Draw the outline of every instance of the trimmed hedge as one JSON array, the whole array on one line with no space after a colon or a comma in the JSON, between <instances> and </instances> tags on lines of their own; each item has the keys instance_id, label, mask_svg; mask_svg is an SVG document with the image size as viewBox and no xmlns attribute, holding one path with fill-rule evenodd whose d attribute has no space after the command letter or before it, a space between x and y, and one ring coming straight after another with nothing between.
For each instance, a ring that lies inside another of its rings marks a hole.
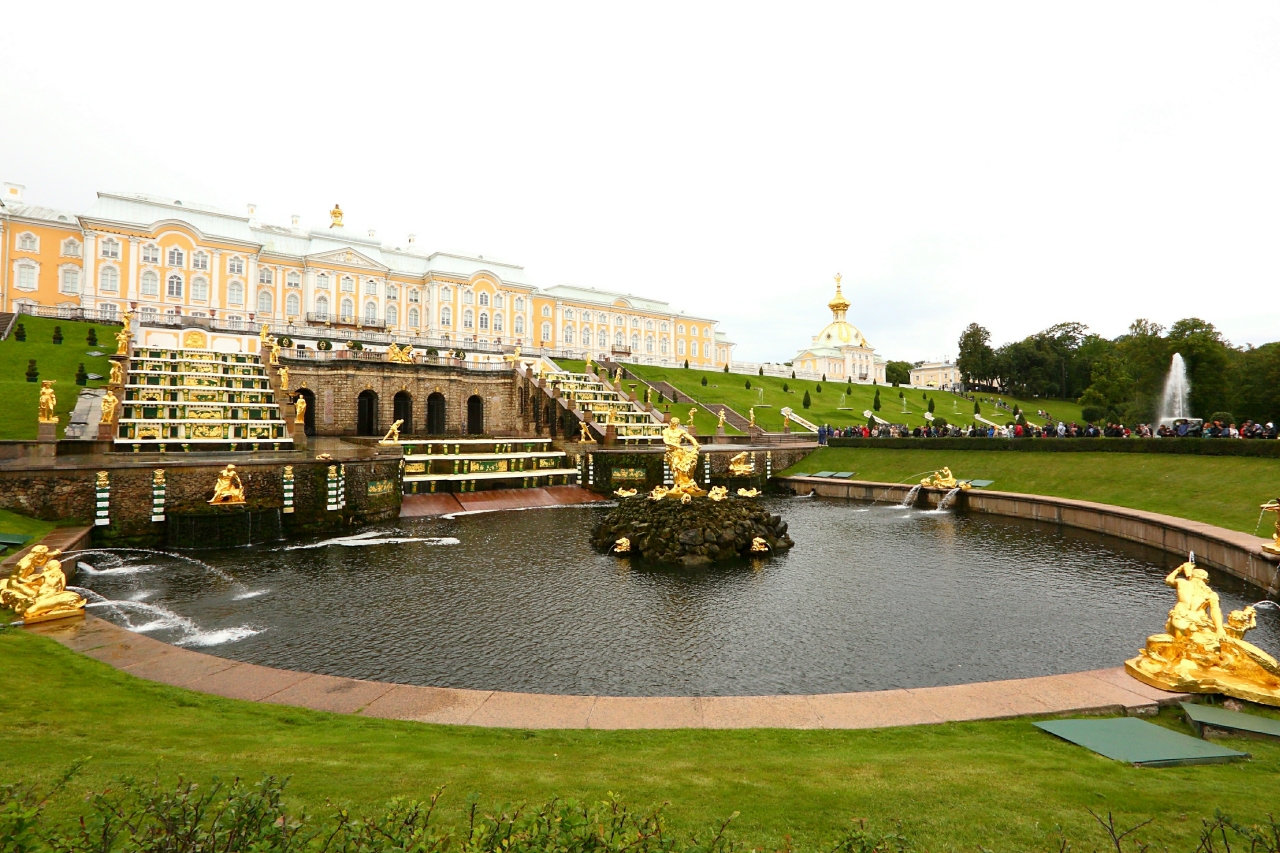
<instances>
[{"instance_id":1,"label":"trimmed hedge","mask_svg":"<svg viewBox=\"0 0 1280 853\"><path fill-rule=\"evenodd\" d=\"M951 437L937 438L832 438L827 441L830 446L902 450L913 449L1043 452L1088 452L1151 453L1272 458L1280 458L1280 441L1258 440L1187 438L1144 439L1098 438L1023 438L1019 439Z\"/></svg>"}]
</instances>

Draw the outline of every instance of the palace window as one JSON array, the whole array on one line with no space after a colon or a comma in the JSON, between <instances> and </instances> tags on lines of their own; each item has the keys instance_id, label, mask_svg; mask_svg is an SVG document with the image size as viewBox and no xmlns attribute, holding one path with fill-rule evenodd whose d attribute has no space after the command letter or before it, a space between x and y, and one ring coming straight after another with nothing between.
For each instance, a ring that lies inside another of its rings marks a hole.
<instances>
[{"instance_id":1,"label":"palace window","mask_svg":"<svg viewBox=\"0 0 1280 853\"><path fill-rule=\"evenodd\" d=\"M349 276L343 276L340 285L342 293L355 293L355 284L353 279Z\"/></svg>"},{"instance_id":2,"label":"palace window","mask_svg":"<svg viewBox=\"0 0 1280 853\"><path fill-rule=\"evenodd\" d=\"M699 353L699 345L697 341L692 341L690 347L690 355L693 357L698 357Z\"/></svg>"},{"instance_id":3,"label":"palace window","mask_svg":"<svg viewBox=\"0 0 1280 853\"><path fill-rule=\"evenodd\" d=\"M316 277L316 288L319 290L329 290L329 275L320 272Z\"/></svg>"},{"instance_id":4,"label":"palace window","mask_svg":"<svg viewBox=\"0 0 1280 853\"><path fill-rule=\"evenodd\" d=\"M598 333L598 346L602 348L606 347L608 344L608 333L606 329L600 329Z\"/></svg>"},{"instance_id":5,"label":"palace window","mask_svg":"<svg viewBox=\"0 0 1280 853\"><path fill-rule=\"evenodd\" d=\"M323 315L327 316L329 311L329 301L327 296L323 295L318 295L315 301L315 308L317 313Z\"/></svg>"},{"instance_id":6,"label":"palace window","mask_svg":"<svg viewBox=\"0 0 1280 853\"><path fill-rule=\"evenodd\" d=\"M273 280L273 270L269 267L262 266L259 270L259 284L272 284Z\"/></svg>"},{"instance_id":7,"label":"palace window","mask_svg":"<svg viewBox=\"0 0 1280 853\"><path fill-rule=\"evenodd\" d=\"M493 320L493 331L499 333L504 331L504 320L502 314L499 313L494 315Z\"/></svg>"},{"instance_id":8,"label":"palace window","mask_svg":"<svg viewBox=\"0 0 1280 853\"><path fill-rule=\"evenodd\" d=\"M141 295L145 297L150 297L154 298L159 296L159 280L157 274L153 271L148 270L143 272L141 278Z\"/></svg>"},{"instance_id":9,"label":"palace window","mask_svg":"<svg viewBox=\"0 0 1280 853\"><path fill-rule=\"evenodd\" d=\"M543 317L551 317L551 310L550 306L544 305L541 312Z\"/></svg>"},{"instance_id":10,"label":"palace window","mask_svg":"<svg viewBox=\"0 0 1280 853\"><path fill-rule=\"evenodd\" d=\"M419 309L415 307L410 307L408 313L408 323L411 328L418 328L420 324L419 321L420 318Z\"/></svg>"},{"instance_id":11,"label":"palace window","mask_svg":"<svg viewBox=\"0 0 1280 853\"><path fill-rule=\"evenodd\" d=\"M652 335L646 336L645 345L645 349L647 353L654 353L654 339Z\"/></svg>"},{"instance_id":12,"label":"palace window","mask_svg":"<svg viewBox=\"0 0 1280 853\"><path fill-rule=\"evenodd\" d=\"M167 288L166 292L168 297L179 298L183 297L183 280L180 275L174 274L167 279Z\"/></svg>"},{"instance_id":13,"label":"palace window","mask_svg":"<svg viewBox=\"0 0 1280 853\"><path fill-rule=\"evenodd\" d=\"M633 329L638 329L640 326L640 322L638 318L632 318L631 325Z\"/></svg>"},{"instance_id":14,"label":"palace window","mask_svg":"<svg viewBox=\"0 0 1280 853\"><path fill-rule=\"evenodd\" d=\"M660 330L661 332L665 333L669 331L669 324L665 321L661 323Z\"/></svg>"},{"instance_id":15,"label":"palace window","mask_svg":"<svg viewBox=\"0 0 1280 853\"><path fill-rule=\"evenodd\" d=\"M297 293L291 293L287 296L286 303L286 316L289 318L297 317L300 313L300 299Z\"/></svg>"},{"instance_id":16,"label":"palace window","mask_svg":"<svg viewBox=\"0 0 1280 853\"><path fill-rule=\"evenodd\" d=\"M244 261L241 257L233 256L228 259L228 273L231 275L244 275Z\"/></svg>"},{"instance_id":17,"label":"palace window","mask_svg":"<svg viewBox=\"0 0 1280 853\"><path fill-rule=\"evenodd\" d=\"M685 355L685 343L682 339L677 342L677 354L682 356Z\"/></svg>"},{"instance_id":18,"label":"palace window","mask_svg":"<svg viewBox=\"0 0 1280 853\"><path fill-rule=\"evenodd\" d=\"M195 301L205 301L208 297L208 285L207 280L203 277L196 277L192 283L191 298Z\"/></svg>"},{"instance_id":19,"label":"palace window","mask_svg":"<svg viewBox=\"0 0 1280 853\"><path fill-rule=\"evenodd\" d=\"M479 306L489 306L490 302L489 298L489 294L485 292L481 292L479 295Z\"/></svg>"},{"instance_id":20,"label":"palace window","mask_svg":"<svg viewBox=\"0 0 1280 853\"><path fill-rule=\"evenodd\" d=\"M521 315L517 315L514 320L513 326L515 334L524 335L524 317Z\"/></svg>"},{"instance_id":21,"label":"palace window","mask_svg":"<svg viewBox=\"0 0 1280 853\"><path fill-rule=\"evenodd\" d=\"M297 289L301 287L301 277L299 273L295 271L289 271L286 275L286 287L289 288Z\"/></svg>"},{"instance_id":22,"label":"palace window","mask_svg":"<svg viewBox=\"0 0 1280 853\"><path fill-rule=\"evenodd\" d=\"M420 292L416 289L411 289L408 294L408 302L412 304L420 304Z\"/></svg>"},{"instance_id":23,"label":"palace window","mask_svg":"<svg viewBox=\"0 0 1280 853\"><path fill-rule=\"evenodd\" d=\"M169 250L167 256L167 265L171 267L176 267L180 268L184 266L185 262L185 254L180 248L174 247Z\"/></svg>"},{"instance_id":24,"label":"palace window","mask_svg":"<svg viewBox=\"0 0 1280 853\"><path fill-rule=\"evenodd\" d=\"M364 286L364 295L371 296L376 296L378 285L376 281L372 279L366 279Z\"/></svg>"},{"instance_id":25,"label":"palace window","mask_svg":"<svg viewBox=\"0 0 1280 853\"><path fill-rule=\"evenodd\" d=\"M371 324L376 322L378 318L378 311L376 303L372 301L366 303L364 311L364 322L367 324Z\"/></svg>"},{"instance_id":26,"label":"palace window","mask_svg":"<svg viewBox=\"0 0 1280 853\"><path fill-rule=\"evenodd\" d=\"M574 316L574 311L570 308L564 308L564 319L572 320Z\"/></svg>"},{"instance_id":27,"label":"palace window","mask_svg":"<svg viewBox=\"0 0 1280 853\"><path fill-rule=\"evenodd\" d=\"M551 323L542 323L542 340L545 344L551 340Z\"/></svg>"},{"instance_id":28,"label":"palace window","mask_svg":"<svg viewBox=\"0 0 1280 853\"><path fill-rule=\"evenodd\" d=\"M463 329L472 329L474 326L474 319L473 312L469 309L464 311L463 316Z\"/></svg>"},{"instance_id":29,"label":"palace window","mask_svg":"<svg viewBox=\"0 0 1280 853\"><path fill-rule=\"evenodd\" d=\"M631 349L638 352L640 347L640 342L638 334L632 334L630 341L631 345Z\"/></svg>"},{"instance_id":30,"label":"palace window","mask_svg":"<svg viewBox=\"0 0 1280 853\"><path fill-rule=\"evenodd\" d=\"M574 331L572 326L565 326L563 331L562 342L567 345L572 345L574 340Z\"/></svg>"},{"instance_id":31,"label":"palace window","mask_svg":"<svg viewBox=\"0 0 1280 853\"><path fill-rule=\"evenodd\" d=\"M79 269L72 266L64 266L61 272L59 291L64 294L73 295L78 294L80 289L79 284Z\"/></svg>"},{"instance_id":32,"label":"palace window","mask_svg":"<svg viewBox=\"0 0 1280 853\"><path fill-rule=\"evenodd\" d=\"M702 337L710 337L711 333L711 327L704 327L702 331Z\"/></svg>"},{"instance_id":33,"label":"palace window","mask_svg":"<svg viewBox=\"0 0 1280 853\"><path fill-rule=\"evenodd\" d=\"M493 298L493 306L498 309L504 308L504 298L502 294L496 294Z\"/></svg>"},{"instance_id":34,"label":"palace window","mask_svg":"<svg viewBox=\"0 0 1280 853\"><path fill-rule=\"evenodd\" d=\"M524 301L523 297L518 297L515 299L515 303L514 307L516 312L523 312L525 309Z\"/></svg>"},{"instance_id":35,"label":"palace window","mask_svg":"<svg viewBox=\"0 0 1280 853\"><path fill-rule=\"evenodd\" d=\"M614 337L614 345L618 347L624 347L624 334L620 331L616 331Z\"/></svg>"},{"instance_id":36,"label":"palace window","mask_svg":"<svg viewBox=\"0 0 1280 853\"><path fill-rule=\"evenodd\" d=\"M388 284L386 290L386 298L390 300L398 300L398 287L393 284Z\"/></svg>"},{"instance_id":37,"label":"palace window","mask_svg":"<svg viewBox=\"0 0 1280 853\"><path fill-rule=\"evenodd\" d=\"M441 288L440 299L444 302L453 302L452 288L446 286Z\"/></svg>"},{"instance_id":38,"label":"palace window","mask_svg":"<svg viewBox=\"0 0 1280 853\"><path fill-rule=\"evenodd\" d=\"M676 333L679 335L684 335L686 330L684 324L679 324L676 328ZM683 354L683 352L680 353Z\"/></svg>"},{"instance_id":39,"label":"palace window","mask_svg":"<svg viewBox=\"0 0 1280 853\"><path fill-rule=\"evenodd\" d=\"M38 267L30 263L21 263L17 265L17 273L18 273L16 285L17 289L28 291L34 291L37 285L38 271Z\"/></svg>"},{"instance_id":40,"label":"palace window","mask_svg":"<svg viewBox=\"0 0 1280 853\"><path fill-rule=\"evenodd\" d=\"M193 254L192 263L192 268L195 270L208 270L208 256L203 252L197 252Z\"/></svg>"},{"instance_id":41,"label":"palace window","mask_svg":"<svg viewBox=\"0 0 1280 853\"><path fill-rule=\"evenodd\" d=\"M616 315L614 319L614 326L624 326L624 320L621 315Z\"/></svg>"},{"instance_id":42,"label":"palace window","mask_svg":"<svg viewBox=\"0 0 1280 853\"><path fill-rule=\"evenodd\" d=\"M479 316L479 329L486 332L489 328L489 314L486 312L481 312Z\"/></svg>"},{"instance_id":43,"label":"palace window","mask_svg":"<svg viewBox=\"0 0 1280 853\"><path fill-rule=\"evenodd\" d=\"M272 312L273 298L271 292L263 290L259 292L257 299L257 313L261 315L270 315Z\"/></svg>"},{"instance_id":44,"label":"palace window","mask_svg":"<svg viewBox=\"0 0 1280 853\"><path fill-rule=\"evenodd\" d=\"M464 305L469 305L474 304L474 294L471 290L467 290L463 292L462 301Z\"/></svg>"},{"instance_id":45,"label":"palace window","mask_svg":"<svg viewBox=\"0 0 1280 853\"><path fill-rule=\"evenodd\" d=\"M654 329L654 324L652 320L647 320L645 324L646 330L651 331Z\"/></svg>"},{"instance_id":46,"label":"palace window","mask_svg":"<svg viewBox=\"0 0 1280 853\"><path fill-rule=\"evenodd\" d=\"M99 278L99 291L110 293L115 293L119 291L119 271L113 266L102 267Z\"/></svg>"},{"instance_id":47,"label":"palace window","mask_svg":"<svg viewBox=\"0 0 1280 853\"><path fill-rule=\"evenodd\" d=\"M660 340L660 353L663 355L668 355L670 347L668 339L664 338Z\"/></svg>"},{"instance_id":48,"label":"palace window","mask_svg":"<svg viewBox=\"0 0 1280 853\"><path fill-rule=\"evenodd\" d=\"M228 286L228 303L232 305L244 305L244 287L242 283L238 281L231 281Z\"/></svg>"},{"instance_id":49,"label":"palace window","mask_svg":"<svg viewBox=\"0 0 1280 853\"><path fill-rule=\"evenodd\" d=\"M143 263L160 264L160 247L154 243L143 244L141 252L141 259Z\"/></svg>"},{"instance_id":50,"label":"palace window","mask_svg":"<svg viewBox=\"0 0 1280 853\"><path fill-rule=\"evenodd\" d=\"M451 326L452 317L451 308L446 306L441 309L441 325L446 327Z\"/></svg>"},{"instance_id":51,"label":"palace window","mask_svg":"<svg viewBox=\"0 0 1280 853\"><path fill-rule=\"evenodd\" d=\"M66 257L80 257L82 249L79 241L73 238L68 238L61 243L61 254Z\"/></svg>"},{"instance_id":52,"label":"palace window","mask_svg":"<svg viewBox=\"0 0 1280 853\"><path fill-rule=\"evenodd\" d=\"M386 322L389 327L393 327L398 325L398 310L396 305L388 305L386 309Z\"/></svg>"},{"instance_id":53,"label":"palace window","mask_svg":"<svg viewBox=\"0 0 1280 853\"><path fill-rule=\"evenodd\" d=\"M112 259L119 259L120 255L120 242L113 238L105 238L101 244L101 257Z\"/></svg>"},{"instance_id":54,"label":"palace window","mask_svg":"<svg viewBox=\"0 0 1280 853\"><path fill-rule=\"evenodd\" d=\"M24 232L19 236L17 246L20 251L37 252L39 244L38 238L32 232Z\"/></svg>"}]
</instances>

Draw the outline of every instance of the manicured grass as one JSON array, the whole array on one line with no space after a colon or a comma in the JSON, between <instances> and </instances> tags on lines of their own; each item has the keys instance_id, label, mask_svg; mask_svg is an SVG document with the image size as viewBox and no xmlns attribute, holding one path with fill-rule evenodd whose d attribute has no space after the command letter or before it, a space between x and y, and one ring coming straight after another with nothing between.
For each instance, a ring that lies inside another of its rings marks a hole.
<instances>
[{"instance_id":1,"label":"manicured grass","mask_svg":"<svg viewBox=\"0 0 1280 853\"><path fill-rule=\"evenodd\" d=\"M31 518L8 511L0 509L0 533L27 535L34 537L26 544L33 544L37 542L46 534L58 526L54 523ZM6 548L0 547L0 559L15 552L21 548Z\"/></svg>"},{"instance_id":2,"label":"manicured grass","mask_svg":"<svg viewBox=\"0 0 1280 853\"><path fill-rule=\"evenodd\" d=\"M12 335L0 343L0 397L6 401L0 419L0 440L35 439L37 434L37 407L41 382L26 382L25 375L29 359L36 359L40 380L56 380L55 390L60 418L59 437L67 424L81 389L75 382L77 367L83 361L86 372L108 377L110 372L109 354L116 352L115 335L120 327L23 315L17 318L26 328L26 341L18 341ZM51 343L55 326L61 326L64 342L58 345ZM98 346L90 346L85 342L89 328L95 328ZM97 387L105 383L105 378L101 381L90 381L86 387ZM103 352L105 356L89 357L88 351Z\"/></svg>"},{"instance_id":3,"label":"manicured grass","mask_svg":"<svg viewBox=\"0 0 1280 853\"><path fill-rule=\"evenodd\" d=\"M1227 739L1224 743L1255 755L1253 762L1144 771L1113 762L1044 734L1023 720L856 731L518 731L436 726L375 720L231 701L143 682L35 636L8 629L0 632L0 780L49 780L79 757L92 756L70 794L53 804L55 818L83 808L74 792L102 788L119 775L171 779L180 773L205 783L213 776L256 778L264 772L290 775L292 801L315 811L331 800L369 811L394 795L426 796L439 784L449 785L444 819L458 822L468 793L480 791L483 805L501 801L541 802L556 795L597 801L613 790L637 807L669 801L668 819L677 831L698 829L739 809L736 837L775 850L789 837L803 850L831 838L851 818L868 818L873 826L890 832L898 821L920 849L1058 850L1058 825L1079 849L1092 849L1102 841L1086 809L1115 812L1119 821L1156 820L1139 835L1145 842L1190 850L1201 819L1220 807L1243 819L1257 819L1273 808L1280 785L1280 743ZM1186 733L1187 727L1167 712L1158 722Z\"/></svg>"},{"instance_id":4,"label":"manicured grass","mask_svg":"<svg viewBox=\"0 0 1280 853\"><path fill-rule=\"evenodd\" d=\"M1250 533L1258 527L1259 505L1274 497L1280 478L1280 459L1154 454L1102 453L1039 453L933 450L900 450L828 447L819 449L784 473L854 470L857 479L886 482L918 482L924 472L948 466L959 479L994 479L993 490L1040 494L1100 502L1173 515ZM1268 516L1258 534L1268 536L1274 516Z\"/></svg>"}]
</instances>

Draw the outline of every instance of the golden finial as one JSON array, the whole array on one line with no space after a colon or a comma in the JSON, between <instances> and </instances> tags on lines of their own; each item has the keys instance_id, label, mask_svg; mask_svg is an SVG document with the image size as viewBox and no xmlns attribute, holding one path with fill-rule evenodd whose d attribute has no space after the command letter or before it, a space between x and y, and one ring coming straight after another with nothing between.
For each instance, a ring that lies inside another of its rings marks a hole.
<instances>
[{"instance_id":1,"label":"golden finial","mask_svg":"<svg viewBox=\"0 0 1280 853\"><path fill-rule=\"evenodd\" d=\"M829 309L836 315L835 320L840 321L844 319L844 314L850 306L849 301L842 295L841 288L841 284L842 276L838 273L834 276L837 287L837 293L828 305Z\"/></svg>"},{"instance_id":2,"label":"golden finial","mask_svg":"<svg viewBox=\"0 0 1280 853\"><path fill-rule=\"evenodd\" d=\"M334 208L330 211L331 221L331 227L343 227L343 212L338 204L336 202Z\"/></svg>"}]
</instances>

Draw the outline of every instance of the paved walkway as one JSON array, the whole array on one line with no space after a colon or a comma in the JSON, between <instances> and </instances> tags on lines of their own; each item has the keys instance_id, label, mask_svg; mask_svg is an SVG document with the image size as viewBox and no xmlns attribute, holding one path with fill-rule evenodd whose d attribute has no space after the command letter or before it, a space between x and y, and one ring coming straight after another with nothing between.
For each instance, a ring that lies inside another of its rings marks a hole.
<instances>
[{"instance_id":1,"label":"paved walkway","mask_svg":"<svg viewBox=\"0 0 1280 853\"><path fill-rule=\"evenodd\" d=\"M19 561L28 554L35 545L42 544L50 548L65 551L72 551L88 546L93 527L88 526L69 526L56 528L37 541L34 541L0 562L0 574L6 577L13 571ZM71 567L67 565L68 575Z\"/></svg>"},{"instance_id":2,"label":"paved walkway","mask_svg":"<svg viewBox=\"0 0 1280 853\"><path fill-rule=\"evenodd\" d=\"M1003 718L1040 714L1101 713L1149 714L1186 696L1163 692L1136 681L1117 668L1043 677L932 688L815 695L716 697L622 697L551 695L411 686L290 671L242 663L165 644L92 616L34 625L28 629L140 678L229 698L276 703L324 711L433 723L518 728L666 729L671 728L741 728L852 729Z\"/></svg>"}]
</instances>

